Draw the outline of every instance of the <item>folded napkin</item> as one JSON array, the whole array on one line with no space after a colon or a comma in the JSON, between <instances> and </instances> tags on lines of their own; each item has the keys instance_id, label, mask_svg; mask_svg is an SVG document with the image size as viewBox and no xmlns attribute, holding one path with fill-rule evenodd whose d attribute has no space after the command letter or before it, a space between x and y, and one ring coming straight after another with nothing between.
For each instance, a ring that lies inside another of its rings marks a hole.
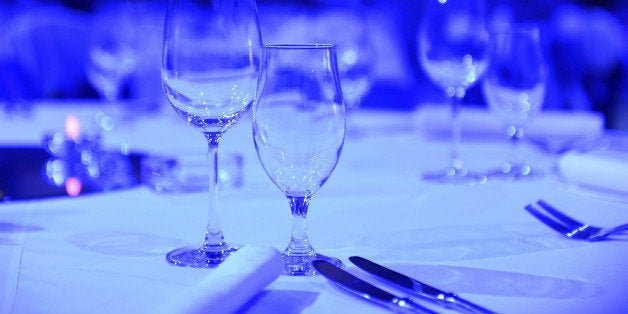
<instances>
[{"instance_id":1,"label":"folded napkin","mask_svg":"<svg viewBox=\"0 0 628 314\"><path fill-rule=\"evenodd\" d=\"M592 188L624 193L628 193L628 151L610 150L604 150L585 152L579 152L575 151L569 152L563 155L559 162L559 167L562 174L567 181L580 185Z\"/></svg>"},{"instance_id":2,"label":"folded napkin","mask_svg":"<svg viewBox=\"0 0 628 314\"><path fill-rule=\"evenodd\" d=\"M264 288L278 278L283 268L280 253L275 249L270 247L249 245L240 249L221 264L196 286L182 291L158 310L162 313L174 314L172 313L191 314L210 313L214 314L229 313L235 312Z\"/></svg>"}]
</instances>

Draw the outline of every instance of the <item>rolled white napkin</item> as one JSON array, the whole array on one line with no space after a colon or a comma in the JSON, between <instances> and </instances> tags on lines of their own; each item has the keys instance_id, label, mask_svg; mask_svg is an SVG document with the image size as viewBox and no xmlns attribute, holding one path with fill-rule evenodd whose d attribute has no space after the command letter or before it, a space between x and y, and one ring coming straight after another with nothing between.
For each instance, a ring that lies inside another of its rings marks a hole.
<instances>
[{"instance_id":1,"label":"rolled white napkin","mask_svg":"<svg viewBox=\"0 0 628 314\"><path fill-rule=\"evenodd\" d=\"M235 312L254 296L275 280L281 273L283 268L280 253L272 247L248 245L240 249L229 257L196 286L181 292L157 310L161 313L175 314L173 313L189 314L212 313L212 314L231 313Z\"/></svg>"},{"instance_id":2,"label":"rolled white napkin","mask_svg":"<svg viewBox=\"0 0 628 314\"><path fill-rule=\"evenodd\" d=\"M563 155L559 162L559 167L563 176L567 181L588 187L623 193L628 193L628 151L620 151L619 150L605 150L586 152L580 152L572 151Z\"/></svg>"}]
</instances>

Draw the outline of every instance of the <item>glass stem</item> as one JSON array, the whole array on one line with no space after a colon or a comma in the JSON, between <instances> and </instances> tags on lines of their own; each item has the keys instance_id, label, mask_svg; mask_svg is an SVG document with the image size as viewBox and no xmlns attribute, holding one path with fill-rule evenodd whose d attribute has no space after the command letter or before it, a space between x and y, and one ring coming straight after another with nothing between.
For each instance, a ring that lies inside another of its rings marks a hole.
<instances>
[{"instance_id":1,"label":"glass stem","mask_svg":"<svg viewBox=\"0 0 628 314\"><path fill-rule=\"evenodd\" d=\"M509 126L507 129L507 135L511 144L510 157L508 162L513 166L518 165L521 161L521 154L520 156L521 149L521 145L524 134L524 130L522 127L514 126Z\"/></svg>"},{"instance_id":2,"label":"glass stem","mask_svg":"<svg viewBox=\"0 0 628 314\"><path fill-rule=\"evenodd\" d=\"M120 97L120 90L119 83L116 83L111 86L105 86L100 94L101 98L106 100L109 102L113 102L117 101Z\"/></svg>"},{"instance_id":3,"label":"glass stem","mask_svg":"<svg viewBox=\"0 0 628 314\"><path fill-rule=\"evenodd\" d=\"M461 109L461 97L455 95L450 97L451 99L451 125L452 129L451 138L451 147L450 156L453 169L459 170L463 168L462 160L459 154L459 148L461 140L461 123L459 114Z\"/></svg>"},{"instance_id":4,"label":"glass stem","mask_svg":"<svg viewBox=\"0 0 628 314\"><path fill-rule=\"evenodd\" d=\"M207 140L209 153L208 156L208 161L210 166L209 187L209 204L207 230L205 238L203 243L202 250L209 252L222 252L227 249L220 220L218 202L218 158L217 158L219 142L222 134L221 132L209 132L204 134Z\"/></svg>"},{"instance_id":5,"label":"glass stem","mask_svg":"<svg viewBox=\"0 0 628 314\"><path fill-rule=\"evenodd\" d=\"M308 256L314 254L314 250L309 242L307 228L307 213L310 200L310 196L302 196L296 197L292 196L288 196L288 198L292 214L292 234L290 243L285 253L290 256Z\"/></svg>"}]
</instances>

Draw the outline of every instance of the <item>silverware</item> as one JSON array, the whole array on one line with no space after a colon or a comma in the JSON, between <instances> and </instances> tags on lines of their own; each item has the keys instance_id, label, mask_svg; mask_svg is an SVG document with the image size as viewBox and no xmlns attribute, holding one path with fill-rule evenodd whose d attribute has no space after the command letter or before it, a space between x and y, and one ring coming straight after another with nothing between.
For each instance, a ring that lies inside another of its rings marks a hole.
<instances>
[{"instance_id":1,"label":"silverware","mask_svg":"<svg viewBox=\"0 0 628 314\"><path fill-rule=\"evenodd\" d=\"M411 292L416 295L450 309L454 309L466 312L475 313L496 313L464 299L451 292L446 292L400 273L359 256L353 256L348 259L358 267L365 271L399 287Z\"/></svg>"},{"instance_id":2,"label":"silverware","mask_svg":"<svg viewBox=\"0 0 628 314\"><path fill-rule=\"evenodd\" d=\"M317 271L341 287L356 295L384 306L393 311L408 311L420 313L437 313L415 302L408 298L398 297L363 280L326 261L320 260L316 260L312 262Z\"/></svg>"},{"instance_id":3,"label":"silverware","mask_svg":"<svg viewBox=\"0 0 628 314\"><path fill-rule=\"evenodd\" d=\"M611 228L604 228L583 223L572 218L540 199L537 203L548 215L545 214L531 204L524 207L527 211L539 220L554 230L567 237L575 240L596 241L603 240L615 233L628 230L628 224L624 224Z\"/></svg>"}]
</instances>

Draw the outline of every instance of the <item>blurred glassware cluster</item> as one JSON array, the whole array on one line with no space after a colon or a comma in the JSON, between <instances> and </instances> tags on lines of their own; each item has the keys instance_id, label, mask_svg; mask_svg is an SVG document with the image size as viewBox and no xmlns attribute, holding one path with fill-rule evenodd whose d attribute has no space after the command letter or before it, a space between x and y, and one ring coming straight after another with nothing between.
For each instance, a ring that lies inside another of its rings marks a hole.
<instances>
[{"instance_id":1,"label":"blurred glassware cluster","mask_svg":"<svg viewBox=\"0 0 628 314\"><path fill-rule=\"evenodd\" d=\"M137 116L160 109L165 101L161 88L159 69L161 49L162 26L167 0L105 0L89 1L67 0L10 0L0 2L0 71L0 106L5 115L26 116L35 100L43 98L93 98L135 100L131 105L113 110L112 115ZM426 7L426 1L402 0L387 1L383 0L257 0L264 42L271 43L320 41L338 44L339 65L347 108L374 107L411 110L424 103L445 102L444 96L429 80L416 59L416 33ZM596 2L581 0L539 1L487 0L490 23L529 20L539 22L545 35L541 42L550 63L545 108L552 109L599 111L605 113L608 128L628 129L628 59L627 2L619 0ZM485 106L484 97L478 87L470 89L465 97L465 104Z\"/></svg>"},{"instance_id":2,"label":"blurred glassware cluster","mask_svg":"<svg viewBox=\"0 0 628 314\"><path fill-rule=\"evenodd\" d=\"M328 43L336 45L338 58L338 67L345 104L349 110L357 108L372 85L374 64L377 58L366 8L359 5L338 5L330 7L322 6L305 10L292 6L282 6L262 7L260 17L264 42L276 44L297 43Z\"/></svg>"},{"instance_id":3,"label":"blurred glassware cluster","mask_svg":"<svg viewBox=\"0 0 628 314\"><path fill-rule=\"evenodd\" d=\"M84 127L75 115L69 115L66 120L65 129L53 130L44 134L42 146L49 156L42 166L43 179L51 186L64 190L67 195L76 196L87 192L104 191L130 187L142 184L159 193L187 193L207 190L209 178L206 151L194 149L168 149L151 151L150 153L117 151L104 148L103 141L103 131L99 126L91 127ZM219 184L225 189L236 189L244 186L243 155L233 152L221 153L221 164L218 170Z\"/></svg>"},{"instance_id":4,"label":"blurred glassware cluster","mask_svg":"<svg viewBox=\"0 0 628 314\"><path fill-rule=\"evenodd\" d=\"M16 1L0 4L0 25L4 30L0 36L0 67L4 74L0 80L3 91L0 95L0 101L5 112L11 115L26 115L33 100L49 98L57 99L68 98L93 98L100 97L105 100L136 99L133 110L153 111L157 109L162 98L159 76L161 28L163 17L163 1L128 0L83 2L81 8L71 7L72 1Z\"/></svg>"},{"instance_id":5,"label":"blurred glassware cluster","mask_svg":"<svg viewBox=\"0 0 628 314\"><path fill-rule=\"evenodd\" d=\"M64 187L67 194L71 196L77 196L85 191L107 190L130 187L138 183L136 179L130 157L123 153L103 150L101 146L101 138L99 130L87 129L81 129L80 123L77 117L71 114L66 118L65 130L52 131L43 137L43 147L51 156L45 163L42 171L51 186Z\"/></svg>"},{"instance_id":6,"label":"blurred glassware cluster","mask_svg":"<svg viewBox=\"0 0 628 314\"><path fill-rule=\"evenodd\" d=\"M186 193L207 191L209 187L209 183L210 178L207 152L195 150L189 151L165 152L151 154L143 158L141 164L141 181L157 193ZM219 155L220 162L218 172L219 186L223 189L234 189L241 188L244 183L244 161L243 156L237 153L221 153Z\"/></svg>"}]
</instances>

